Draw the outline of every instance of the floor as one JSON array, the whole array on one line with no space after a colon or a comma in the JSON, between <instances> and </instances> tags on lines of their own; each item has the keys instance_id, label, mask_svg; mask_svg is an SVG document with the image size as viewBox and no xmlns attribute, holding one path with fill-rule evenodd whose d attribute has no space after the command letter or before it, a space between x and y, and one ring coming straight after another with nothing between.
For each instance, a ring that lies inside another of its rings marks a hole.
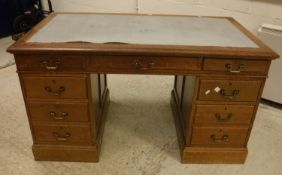
<instances>
[{"instance_id":1,"label":"floor","mask_svg":"<svg viewBox=\"0 0 282 175\"><path fill-rule=\"evenodd\" d=\"M246 163L242 165L227 165L181 164L175 129L169 102L170 92L172 88L173 76L150 76L128 75L110 75L108 79L111 96L111 102L107 119L105 129L100 159L99 163L52 162L44 161L34 161L31 149L32 142L18 78L15 65L6 68L0 69L0 167L0 175L12 174L29 175L44 175L48 174L57 175L73 175L75 174L92 175L182 175L187 174L194 175L246 175L250 174L263 175L277 175L282 174L282 110L270 107L266 105L260 105L257 116L248 146L249 148L249 154ZM1 53L1 57L5 54Z\"/></svg>"},{"instance_id":2,"label":"floor","mask_svg":"<svg viewBox=\"0 0 282 175\"><path fill-rule=\"evenodd\" d=\"M14 59L12 55L6 52L7 47L13 43L14 41L10 38L12 37L4 37L6 38L1 38L0 41L0 69L14 64Z\"/></svg>"}]
</instances>

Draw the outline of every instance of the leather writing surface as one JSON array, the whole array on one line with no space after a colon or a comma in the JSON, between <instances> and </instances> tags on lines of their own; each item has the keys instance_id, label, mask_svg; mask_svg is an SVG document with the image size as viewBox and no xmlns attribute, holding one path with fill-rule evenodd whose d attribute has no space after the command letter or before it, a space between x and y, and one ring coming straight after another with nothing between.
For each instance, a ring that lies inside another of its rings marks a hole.
<instances>
[{"instance_id":1,"label":"leather writing surface","mask_svg":"<svg viewBox=\"0 0 282 175\"><path fill-rule=\"evenodd\" d=\"M237 28L228 20L224 18L198 17L170 16L160 16L144 15L140 16L134 15L118 15L96 14L58 14L44 27L30 38L27 42L51 43L70 42L74 42L107 43L116 42L132 44L172 45L212 46L229 47L240 47L257 48L259 47Z\"/></svg>"}]
</instances>

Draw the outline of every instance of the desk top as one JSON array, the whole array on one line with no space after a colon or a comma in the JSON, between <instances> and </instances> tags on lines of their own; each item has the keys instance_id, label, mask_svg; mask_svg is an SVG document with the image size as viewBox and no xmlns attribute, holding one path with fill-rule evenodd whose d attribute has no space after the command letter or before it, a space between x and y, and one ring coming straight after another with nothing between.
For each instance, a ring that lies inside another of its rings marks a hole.
<instances>
[{"instance_id":1,"label":"desk top","mask_svg":"<svg viewBox=\"0 0 282 175\"><path fill-rule=\"evenodd\" d=\"M159 45L182 45L205 46L238 47L258 48L258 46L227 19L222 18L170 16L146 16L124 15L113 15L97 14L93 15L85 14L81 14L77 15L73 14L59 14L43 28L33 35L27 42L50 43L54 43L73 42L108 43L146 44Z\"/></svg>"},{"instance_id":2,"label":"desk top","mask_svg":"<svg viewBox=\"0 0 282 175\"><path fill-rule=\"evenodd\" d=\"M31 51L68 51L109 52L123 54L141 52L145 54L151 52L157 53L190 54L195 54L199 53L204 54L209 52L218 55L227 53L226 56L234 54L240 57L240 53L250 56L274 58L278 56L258 40L232 18L216 17L175 16L161 15L142 15L110 14L91 14L81 13L77 14L71 13L51 14L32 30L20 41L7 50L11 52L18 52L26 50Z\"/></svg>"}]
</instances>

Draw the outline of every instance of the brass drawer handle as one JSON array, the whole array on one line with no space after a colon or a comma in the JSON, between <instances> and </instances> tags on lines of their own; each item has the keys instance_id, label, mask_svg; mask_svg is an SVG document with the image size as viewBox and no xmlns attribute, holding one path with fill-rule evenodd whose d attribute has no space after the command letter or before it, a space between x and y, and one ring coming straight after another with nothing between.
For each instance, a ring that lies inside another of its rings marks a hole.
<instances>
[{"instance_id":1,"label":"brass drawer handle","mask_svg":"<svg viewBox=\"0 0 282 175\"><path fill-rule=\"evenodd\" d=\"M50 111L52 112L49 112L49 114L53 119L57 120L61 120L65 119L68 115L68 112L62 112L60 116L58 116L54 111Z\"/></svg>"},{"instance_id":2,"label":"brass drawer handle","mask_svg":"<svg viewBox=\"0 0 282 175\"><path fill-rule=\"evenodd\" d=\"M54 65L53 65L50 63L48 63L50 62L45 60L40 63L43 64L47 70L54 70L58 69L59 65L62 65L62 61L59 60L55 61Z\"/></svg>"},{"instance_id":3,"label":"brass drawer handle","mask_svg":"<svg viewBox=\"0 0 282 175\"><path fill-rule=\"evenodd\" d=\"M67 141L71 136L72 135L68 132L66 133L62 136L58 133L57 132L53 132L53 136L57 139L55 140L62 141Z\"/></svg>"},{"instance_id":4,"label":"brass drawer handle","mask_svg":"<svg viewBox=\"0 0 282 175\"><path fill-rule=\"evenodd\" d=\"M141 59L136 59L133 61L133 65L135 69L140 70L145 70L153 68L154 64L155 66L155 61L152 59L148 62L147 67L142 67Z\"/></svg>"},{"instance_id":5,"label":"brass drawer handle","mask_svg":"<svg viewBox=\"0 0 282 175\"><path fill-rule=\"evenodd\" d=\"M215 113L215 117L218 122L226 122L230 121L230 119L234 116L232 115L234 114L230 113L224 118L219 114L221 113Z\"/></svg>"},{"instance_id":6,"label":"brass drawer handle","mask_svg":"<svg viewBox=\"0 0 282 175\"><path fill-rule=\"evenodd\" d=\"M239 95L240 91L236 89L234 90L229 94L228 95L224 89L222 89L221 88L220 93L223 97L228 99L232 99L238 95Z\"/></svg>"},{"instance_id":7,"label":"brass drawer handle","mask_svg":"<svg viewBox=\"0 0 282 175\"><path fill-rule=\"evenodd\" d=\"M62 86L60 87L59 88L57 91L53 91L51 87L47 86L45 87L45 91L49 93L51 95L57 96L64 92L65 91L65 87Z\"/></svg>"},{"instance_id":8,"label":"brass drawer handle","mask_svg":"<svg viewBox=\"0 0 282 175\"><path fill-rule=\"evenodd\" d=\"M135 59L133 62L133 67L136 69L141 69L141 63L140 59Z\"/></svg>"},{"instance_id":9,"label":"brass drawer handle","mask_svg":"<svg viewBox=\"0 0 282 175\"><path fill-rule=\"evenodd\" d=\"M209 138L213 141L211 142L217 143L224 142L228 142L229 140L229 135L226 135L226 134L220 137L218 137L214 134L213 134L209 136L211 137Z\"/></svg>"},{"instance_id":10,"label":"brass drawer handle","mask_svg":"<svg viewBox=\"0 0 282 175\"><path fill-rule=\"evenodd\" d=\"M229 69L229 72L234 73L239 73L245 69L245 64L240 64L237 69L233 69L233 66L230 64L226 64L225 66L228 71Z\"/></svg>"},{"instance_id":11,"label":"brass drawer handle","mask_svg":"<svg viewBox=\"0 0 282 175\"><path fill-rule=\"evenodd\" d=\"M155 61L154 60L150 60L148 63L147 67L150 69L151 67L152 69L155 64Z\"/></svg>"}]
</instances>

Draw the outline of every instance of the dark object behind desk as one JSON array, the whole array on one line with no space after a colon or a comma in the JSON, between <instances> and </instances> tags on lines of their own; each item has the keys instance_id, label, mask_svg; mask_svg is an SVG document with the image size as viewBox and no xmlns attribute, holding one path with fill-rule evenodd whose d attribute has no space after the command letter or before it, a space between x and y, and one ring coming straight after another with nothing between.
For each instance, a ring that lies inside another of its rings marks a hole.
<instances>
[{"instance_id":1,"label":"dark object behind desk","mask_svg":"<svg viewBox=\"0 0 282 175\"><path fill-rule=\"evenodd\" d=\"M53 11L52 9L52 5L50 0L48 0L49 10L50 11L44 11L41 2L41 0L0 0L0 23L1 21L0 28L0 37L4 37L9 35L14 34L25 32L26 32L40 21L48 14Z\"/></svg>"},{"instance_id":2,"label":"dark object behind desk","mask_svg":"<svg viewBox=\"0 0 282 175\"><path fill-rule=\"evenodd\" d=\"M0 23L1 21L0 28L0 37L4 37L13 33L13 21L19 14L18 6L16 5L16 1L12 0L0 0Z\"/></svg>"}]
</instances>

